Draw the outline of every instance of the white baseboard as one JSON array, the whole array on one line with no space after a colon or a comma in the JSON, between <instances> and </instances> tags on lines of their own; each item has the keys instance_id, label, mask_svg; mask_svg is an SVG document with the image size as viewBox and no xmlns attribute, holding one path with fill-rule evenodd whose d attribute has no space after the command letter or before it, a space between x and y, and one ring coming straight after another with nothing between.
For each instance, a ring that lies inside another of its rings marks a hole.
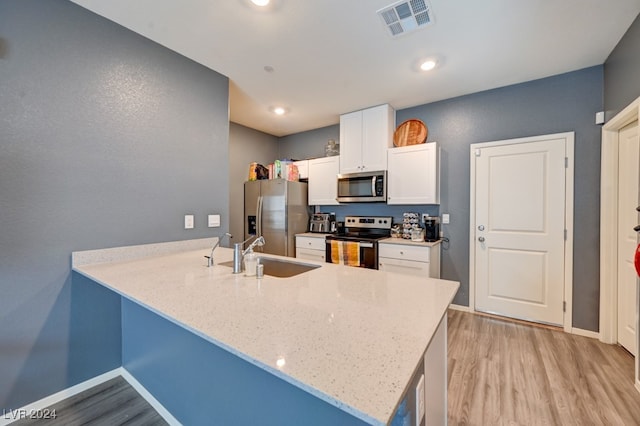
<instances>
[{"instance_id":1,"label":"white baseboard","mask_svg":"<svg viewBox=\"0 0 640 426\"><path fill-rule=\"evenodd\" d=\"M151 393L146 390L143 385L138 382L128 371L123 368L121 370L121 376L144 398L158 413L171 426L182 426L182 424L158 401L156 399Z\"/></svg>"},{"instance_id":2,"label":"white baseboard","mask_svg":"<svg viewBox=\"0 0 640 426\"><path fill-rule=\"evenodd\" d=\"M596 339L600 340L600 334L597 332L576 328L571 328L571 334L579 335L582 336Z\"/></svg>"},{"instance_id":3,"label":"white baseboard","mask_svg":"<svg viewBox=\"0 0 640 426\"><path fill-rule=\"evenodd\" d=\"M178 421L127 371L124 368L120 367L61 391L9 412L3 412L0 418L0 426L5 426L23 418L34 412L41 413L44 409L91 388L119 376L123 377L158 413L170 426L182 426L182 424Z\"/></svg>"},{"instance_id":4,"label":"white baseboard","mask_svg":"<svg viewBox=\"0 0 640 426\"><path fill-rule=\"evenodd\" d=\"M470 308L467 306L452 304L450 304L449 309L465 312L471 312Z\"/></svg>"},{"instance_id":5,"label":"white baseboard","mask_svg":"<svg viewBox=\"0 0 640 426\"><path fill-rule=\"evenodd\" d=\"M121 375L122 368L117 368L88 380L24 406L20 408L3 414L0 418L0 426L4 426L23 418L31 413L40 412L44 409L63 400Z\"/></svg>"}]
</instances>

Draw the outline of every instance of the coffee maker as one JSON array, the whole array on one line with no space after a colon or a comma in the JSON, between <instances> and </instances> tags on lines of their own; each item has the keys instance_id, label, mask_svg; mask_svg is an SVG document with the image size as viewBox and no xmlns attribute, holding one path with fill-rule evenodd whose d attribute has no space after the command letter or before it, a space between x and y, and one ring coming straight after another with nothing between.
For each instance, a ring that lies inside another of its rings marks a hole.
<instances>
[{"instance_id":1,"label":"coffee maker","mask_svg":"<svg viewBox=\"0 0 640 426\"><path fill-rule=\"evenodd\" d=\"M440 239L440 230L439 219L436 217L427 217L424 222L425 230L425 241L432 242L436 241Z\"/></svg>"},{"instance_id":2,"label":"coffee maker","mask_svg":"<svg viewBox=\"0 0 640 426\"><path fill-rule=\"evenodd\" d=\"M315 213L311 215L310 222L309 231L313 233L332 233L336 231L336 221L335 214L331 213Z\"/></svg>"}]
</instances>

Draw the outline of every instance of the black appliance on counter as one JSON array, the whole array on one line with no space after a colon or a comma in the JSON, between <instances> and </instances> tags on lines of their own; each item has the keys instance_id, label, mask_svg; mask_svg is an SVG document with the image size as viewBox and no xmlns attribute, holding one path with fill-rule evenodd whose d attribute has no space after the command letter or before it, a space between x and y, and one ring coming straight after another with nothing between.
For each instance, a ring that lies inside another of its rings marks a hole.
<instances>
[{"instance_id":1,"label":"black appliance on counter","mask_svg":"<svg viewBox=\"0 0 640 426\"><path fill-rule=\"evenodd\" d=\"M440 230L439 219L436 217L426 217L424 222L425 230L425 241L434 242L440 239Z\"/></svg>"},{"instance_id":2,"label":"black appliance on counter","mask_svg":"<svg viewBox=\"0 0 640 426\"><path fill-rule=\"evenodd\" d=\"M372 269L378 269L378 240L390 237L390 231L393 219L392 217L370 216L346 216L344 223L344 228L340 227L335 235L329 235L325 237L326 253L326 263L334 263L333 259L338 259L337 263L342 263L351 266L357 266ZM347 259L343 256L339 256L350 250L357 250L357 263L352 259Z\"/></svg>"}]
</instances>

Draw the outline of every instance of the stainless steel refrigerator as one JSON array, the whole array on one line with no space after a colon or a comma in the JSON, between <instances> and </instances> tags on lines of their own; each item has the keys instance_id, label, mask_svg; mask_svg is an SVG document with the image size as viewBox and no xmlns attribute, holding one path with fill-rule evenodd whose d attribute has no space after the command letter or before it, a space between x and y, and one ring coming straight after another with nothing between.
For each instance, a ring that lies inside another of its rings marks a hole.
<instances>
[{"instance_id":1,"label":"stainless steel refrigerator","mask_svg":"<svg viewBox=\"0 0 640 426\"><path fill-rule=\"evenodd\" d=\"M309 217L309 210L307 205L308 195L307 182L288 181L283 179L247 181L244 186L244 241L251 236L260 235L264 237L265 245L259 250L265 253L295 257L295 234L307 232Z\"/></svg>"}]
</instances>

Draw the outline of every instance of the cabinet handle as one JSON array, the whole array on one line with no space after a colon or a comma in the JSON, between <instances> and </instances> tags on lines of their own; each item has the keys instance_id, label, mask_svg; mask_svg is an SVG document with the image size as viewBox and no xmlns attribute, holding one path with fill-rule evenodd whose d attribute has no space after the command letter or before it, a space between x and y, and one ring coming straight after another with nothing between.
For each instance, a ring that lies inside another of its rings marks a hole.
<instances>
[{"instance_id":1,"label":"cabinet handle","mask_svg":"<svg viewBox=\"0 0 640 426\"><path fill-rule=\"evenodd\" d=\"M400 251L400 255L404 255L404 252L402 251Z\"/></svg>"}]
</instances>

